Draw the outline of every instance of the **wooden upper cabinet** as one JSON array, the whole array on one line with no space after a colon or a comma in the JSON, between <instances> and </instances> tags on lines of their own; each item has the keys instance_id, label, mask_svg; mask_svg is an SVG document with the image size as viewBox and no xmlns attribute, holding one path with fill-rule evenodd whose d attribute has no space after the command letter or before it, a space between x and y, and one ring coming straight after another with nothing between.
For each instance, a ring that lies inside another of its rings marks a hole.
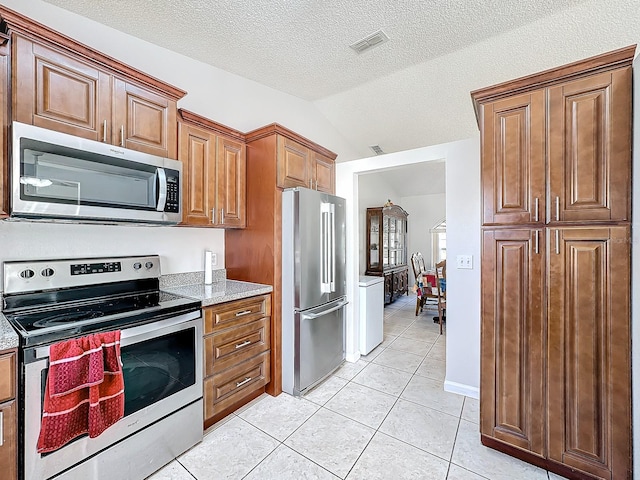
<instances>
[{"instance_id":1,"label":"wooden upper cabinet","mask_svg":"<svg viewBox=\"0 0 640 480\"><path fill-rule=\"evenodd\" d=\"M212 209L215 201L216 189L216 137L212 132L183 122L179 122L179 153L178 158L183 164L183 224L198 226L213 226Z\"/></svg>"},{"instance_id":2,"label":"wooden upper cabinet","mask_svg":"<svg viewBox=\"0 0 640 480\"><path fill-rule=\"evenodd\" d=\"M277 124L273 124L257 131L247 134L248 138L260 138L269 132L277 134L276 175L276 185L280 188L304 187L333 194L335 193L335 154Z\"/></svg>"},{"instance_id":3,"label":"wooden upper cabinet","mask_svg":"<svg viewBox=\"0 0 640 480\"><path fill-rule=\"evenodd\" d=\"M631 434L630 347L630 228L626 226L614 227L570 228L550 229L549 273L548 292L548 393L549 405L548 420L549 458L568 466L604 479L629 479L632 438Z\"/></svg>"},{"instance_id":4,"label":"wooden upper cabinet","mask_svg":"<svg viewBox=\"0 0 640 480\"><path fill-rule=\"evenodd\" d=\"M10 102L9 73L9 67L10 49L7 36L0 33L0 152L1 158L10 159L8 152L9 115L8 102ZM9 164L8 160L4 161L0 161L0 219L7 217L9 210L9 185L8 180Z\"/></svg>"},{"instance_id":5,"label":"wooden upper cabinet","mask_svg":"<svg viewBox=\"0 0 640 480\"><path fill-rule=\"evenodd\" d=\"M314 151L312 155L313 161L312 159L313 177L315 178L314 185L316 190L332 194L335 193L335 164L332 159Z\"/></svg>"},{"instance_id":6,"label":"wooden upper cabinet","mask_svg":"<svg viewBox=\"0 0 640 480\"><path fill-rule=\"evenodd\" d=\"M553 70L472 92L481 132L482 153L483 225L503 225L570 222L628 221L630 217L631 167L631 66L635 45Z\"/></svg>"},{"instance_id":7,"label":"wooden upper cabinet","mask_svg":"<svg viewBox=\"0 0 640 480\"><path fill-rule=\"evenodd\" d=\"M482 297L481 394L480 429L482 434L516 446L542 458L546 455L545 424L545 354L545 313L542 307L543 297L545 253L544 240L544 228L534 230L520 229L485 230L483 234L482 277Z\"/></svg>"},{"instance_id":8,"label":"wooden upper cabinet","mask_svg":"<svg viewBox=\"0 0 640 480\"><path fill-rule=\"evenodd\" d=\"M114 127L111 142L124 147L169 158L177 158L176 123L177 106L175 101L120 79L115 79L113 104L114 108Z\"/></svg>"},{"instance_id":9,"label":"wooden upper cabinet","mask_svg":"<svg viewBox=\"0 0 640 480\"><path fill-rule=\"evenodd\" d=\"M301 187L312 188L312 180L313 176L311 166L311 155L307 147L284 136L278 136L277 145L278 152L277 171L277 186L281 188Z\"/></svg>"},{"instance_id":10,"label":"wooden upper cabinet","mask_svg":"<svg viewBox=\"0 0 640 480\"><path fill-rule=\"evenodd\" d=\"M93 140L103 142L169 158L177 158L176 114L178 101L186 92L156 79L19 14L0 6L0 14L12 44L12 78L13 120L46 128Z\"/></svg>"},{"instance_id":11,"label":"wooden upper cabinet","mask_svg":"<svg viewBox=\"0 0 640 480\"><path fill-rule=\"evenodd\" d=\"M551 87L548 91L548 135L550 202L549 222L598 220L603 221L630 221L631 135L631 67L626 67Z\"/></svg>"},{"instance_id":12,"label":"wooden upper cabinet","mask_svg":"<svg viewBox=\"0 0 640 480\"><path fill-rule=\"evenodd\" d=\"M183 164L183 225L224 227L231 228L244 228L246 224L246 148L243 135L239 132L185 110L180 110L178 126L179 136L179 159Z\"/></svg>"},{"instance_id":13,"label":"wooden upper cabinet","mask_svg":"<svg viewBox=\"0 0 640 480\"><path fill-rule=\"evenodd\" d=\"M484 225L544 222L545 202L545 97L543 91L535 91L487 104L482 106L481 126L482 134L482 175L483 221Z\"/></svg>"},{"instance_id":14,"label":"wooden upper cabinet","mask_svg":"<svg viewBox=\"0 0 640 480\"><path fill-rule=\"evenodd\" d=\"M112 76L87 62L79 60L71 54L66 54L18 35L13 35L12 48L14 107L13 117L17 121L90 139L110 143Z\"/></svg>"},{"instance_id":15,"label":"wooden upper cabinet","mask_svg":"<svg viewBox=\"0 0 640 480\"><path fill-rule=\"evenodd\" d=\"M244 142L218 136L217 147L217 204L220 211L220 224L226 227L246 227L246 147Z\"/></svg>"}]
</instances>

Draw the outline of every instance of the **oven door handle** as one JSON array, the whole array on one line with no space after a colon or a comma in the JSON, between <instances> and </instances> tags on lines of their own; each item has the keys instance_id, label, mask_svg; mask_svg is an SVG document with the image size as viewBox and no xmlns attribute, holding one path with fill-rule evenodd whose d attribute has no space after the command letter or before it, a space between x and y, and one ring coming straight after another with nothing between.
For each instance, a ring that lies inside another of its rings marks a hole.
<instances>
[{"instance_id":1,"label":"oven door handle","mask_svg":"<svg viewBox=\"0 0 640 480\"><path fill-rule=\"evenodd\" d=\"M121 347L143 341L158 336L159 330L168 330L179 325L181 329L185 323L201 318L201 310L196 311L183 314L166 319L152 322L143 325L122 329L120 343ZM50 352L50 346L35 348L35 360L48 359ZM174 331L180 328L173 328Z\"/></svg>"}]
</instances>

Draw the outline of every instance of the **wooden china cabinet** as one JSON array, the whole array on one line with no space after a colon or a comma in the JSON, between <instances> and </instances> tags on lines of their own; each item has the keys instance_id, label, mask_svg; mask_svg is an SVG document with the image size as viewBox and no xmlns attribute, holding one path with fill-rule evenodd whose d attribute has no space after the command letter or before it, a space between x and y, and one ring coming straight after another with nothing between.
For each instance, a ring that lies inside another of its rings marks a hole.
<instances>
[{"instance_id":1,"label":"wooden china cabinet","mask_svg":"<svg viewBox=\"0 0 640 480\"><path fill-rule=\"evenodd\" d=\"M483 211L480 424L481 443L570 478L620 480L631 478L631 396L630 263L632 87L631 78L635 45L534 75L472 92L481 133L482 206Z\"/></svg>"},{"instance_id":2,"label":"wooden china cabinet","mask_svg":"<svg viewBox=\"0 0 640 480\"><path fill-rule=\"evenodd\" d=\"M366 231L366 254L367 260L365 275L384 276L384 304L392 303L397 297L407 294L408 288L407 239L407 220L408 214L402 207L395 205L390 206L367 208Z\"/></svg>"}]
</instances>

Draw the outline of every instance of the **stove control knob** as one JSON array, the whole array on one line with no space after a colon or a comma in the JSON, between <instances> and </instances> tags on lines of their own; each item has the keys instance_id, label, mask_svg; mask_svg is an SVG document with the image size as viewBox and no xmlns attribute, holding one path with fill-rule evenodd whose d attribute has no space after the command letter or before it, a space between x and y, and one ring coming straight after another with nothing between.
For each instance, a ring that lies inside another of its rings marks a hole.
<instances>
[{"instance_id":1,"label":"stove control knob","mask_svg":"<svg viewBox=\"0 0 640 480\"><path fill-rule=\"evenodd\" d=\"M44 277L49 277L53 276L55 272L54 271L52 268L46 268L41 271L41 275Z\"/></svg>"},{"instance_id":2,"label":"stove control knob","mask_svg":"<svg viewBox=\"0 0 640 480\"><path fill-rule=\"evenodd\" d=\"M136 270L137 270L141 269L142 265L140 262L137 262L133 264L133 268Z\"/></svg>"},{"instance_id":3,"label":"stove control knob","mask_svg":"<svg viewBox=\"0 0 640 480\"><path fill-rule=\"evenodd\" d=\"M20 272L20 277L24 279L30 279L30 278L34 277L35 273L33 270L30 269L26 269Z\"/></svg>"},{"instance_id":4,"label":"stove control knob","mask_svg":"<svg viewBox=\"0 0 640 480\"><path fill-rule=\"evenodd\" d=\"M148 271L150 269L154 266L153 262L149 261L145 263L145 267Z\"/></svg>"}]
</instances>

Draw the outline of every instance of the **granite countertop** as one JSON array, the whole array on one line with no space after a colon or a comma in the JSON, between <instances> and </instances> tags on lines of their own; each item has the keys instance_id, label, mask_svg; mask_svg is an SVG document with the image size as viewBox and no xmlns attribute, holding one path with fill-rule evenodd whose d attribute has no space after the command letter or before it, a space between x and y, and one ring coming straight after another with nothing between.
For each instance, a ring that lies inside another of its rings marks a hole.
<instances>
[{"instance_id":1,"label":"granite countertop","mask_svg":"<svg viewBox=\"0 0 640 480\"><path fill-rule=\"evenodd\" d=\"M0 350L3 350L17 348L19 344L19 338L17 334L11 325L0 311Z\"/></svg>"},{"instance_id":2,"label":"granite countertop","mask_svg":"<svg viewBox=\"0 0 640 480\"><path fill-rule=\"evenodd\" d=\"M218 280L207 286L203 283L199 283L179 286L163 287L162 290L172 293L200 300L203 307L268 293L272 292L272 286L268 285L239 281L231 280Z\"/></svg>"}]
</instances>

